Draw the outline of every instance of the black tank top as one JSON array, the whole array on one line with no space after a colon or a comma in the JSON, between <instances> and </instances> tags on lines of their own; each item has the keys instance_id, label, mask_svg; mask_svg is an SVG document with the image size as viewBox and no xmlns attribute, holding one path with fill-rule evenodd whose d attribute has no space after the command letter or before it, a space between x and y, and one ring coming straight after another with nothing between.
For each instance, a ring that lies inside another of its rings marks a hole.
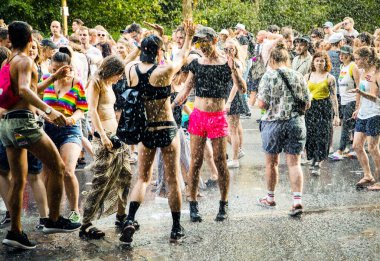
<instances>
[{"instance_id":1,"label":"black tank top","mask_svg":"<svg viewBox=\"0 0 380 261\"><path fill-rule=\"evenodd\" d=\"M195 80L195 94L197 97L212 98L221 98L226 99L228 94L228 84L232 79L231 70L227 63L222 65L204 65L199 63L198 59L194 59L189 65L189 70L194 74Z\"/></svg>"},{"instance_id":2,"label":"black tank top","mask_svg":"<svg viewBox=\"0 0 380 261\"><path fill-rule=\"evenodd\" d=\"M171 90L171 86L161 87L155 87L151 85L149 81L150 77L153 72L157 67L157 65L152 66L146 73L142 73L139 68L137 64L136 67L136 72L138 76L139 80L137 87L138 88L143 91L145 99L148 100L157 100L166 98L170 96Z\"/></svg>"}]
</instances>

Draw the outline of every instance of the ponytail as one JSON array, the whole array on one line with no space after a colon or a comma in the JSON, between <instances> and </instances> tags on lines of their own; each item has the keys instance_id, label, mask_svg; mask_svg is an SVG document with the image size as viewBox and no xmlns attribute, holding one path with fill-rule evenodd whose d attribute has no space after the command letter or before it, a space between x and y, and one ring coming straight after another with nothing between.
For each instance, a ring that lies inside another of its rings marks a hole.
<instances>
[{"instance_id":1,"label":"ponytail","mask_svg":"<svg viewBox=\"0 0 380 261\"><path fill-rule=\"evenodd\" d=\"M71 63L72 54L68 47L60 47L57 53L54 54L52 58L52 61L60 63L67 63L69 66Z\"/></svg>"}]
</instances>

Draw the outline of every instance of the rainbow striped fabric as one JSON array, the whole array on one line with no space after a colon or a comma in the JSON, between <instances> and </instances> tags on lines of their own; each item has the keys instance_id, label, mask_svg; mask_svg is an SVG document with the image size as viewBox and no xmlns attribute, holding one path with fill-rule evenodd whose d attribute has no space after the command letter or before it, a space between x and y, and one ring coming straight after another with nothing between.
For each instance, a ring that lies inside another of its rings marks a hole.
<instances>
[{"instance_id":1,"label":"rainbow striped fabric","mask_svg":"<svg viewBox=\"0 0 380 261\"><path fill-rule=\"evenodd\" d=\"M54 85L52 84L44 90L43 99L44 102L56 110L62 113L66 116L70 116L78 109L83 110L81 111L88 112L88 106L83 86L79 81L63 96L59 99L54 89ZM48 75L43 75L42 79L45 80L50 76Z\"/></svg>"}]
</instances>

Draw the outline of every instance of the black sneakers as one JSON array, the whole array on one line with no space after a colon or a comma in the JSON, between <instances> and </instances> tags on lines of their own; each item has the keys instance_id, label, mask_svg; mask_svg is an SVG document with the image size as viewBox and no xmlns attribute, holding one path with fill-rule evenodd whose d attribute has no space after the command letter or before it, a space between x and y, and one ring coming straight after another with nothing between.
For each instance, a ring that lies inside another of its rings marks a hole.
<instances>
[{"instance_id":1,"label":"black sneakers","mask_svg":"<svg viewBox=\"0 0 380 261\"><path fill-rule=\"evenodd\" d=\"M29 240L27 236L24 232L19 233L11 231L8 231L8 232L5 239L1 242L5 245L16 248L23 249L32 249L36 248L36 243L29 241Z\"/></svg>"},{"instance_id":2,"label":"black sneakers","mask_svg":"<svg viewBox=\"0 0 380 261\"><path fill-rule=\"evenodd\" d=\"M200 214L199 215L198 202L196 201L190 201L190 218L191 222L201 222L202 220L202 218Z\"/></svg>"},{"instance_id":3,"label":"black sneakers","mask_svg":"<svg viewBox=\"0 0 380 261\"><path fill-rule=\"evenodd\" d=\"M35 228L38 230L43 230L44 226L45 228L45 223L47 222L48 218L41 218L40 217L39 222L36 226Z\"/></svg>"},{"instance_id":4,"label":"black sneakers","mask_svg":"<svg viewBox=\"0 0 380 261\"><path fill-rule=\"evenodd\" d=\"M223 221L227 219L228 217L228 212L227 214L228 206L228 202L226 201L220 201L219 211L216 217L215 221Z\"/></svg>"},{"instance_id":5,"label":"black sneakers","mask_svg":"<svg viewBox=\"0 0 380 261\"><path fill-rule=\"evenodd\" d=\"M302 215L303 211L303 206L300 204L293 206L289 213L289 216L294 217L298 217Z\"/></svg>"},{"instance_id":6,"label":"black sneakers","mask_svg":"<svg viewBox=\"0 0 380 261\"><path fill-rule=\"evenodd\" d=\"M72 222L68 219L64 218L65 217L60 216L56 222L52 221L50 218L47 220L46 221L43 230L44 233L67 233L75 231L79 229L81 225L81 223L76 223Z\"/></svg>"},{"instance_id":7,"label":"black sneakers","mask_svg":"<svg viewBox=\"0 0 380 261\"><path fill-rule=\"evenodd\" d=\"M122 215L120 215L116 214L115 226L119 229L122 229L124 224L124 222L126 222L127 215L126 214Z\"/></svg>"},{"instance_id":8,"label":"black sneakers","mask_svg":"<svg viewBox=\"0 0 380 261\"><path fill-rule=\"evenodd\" d=\"M124 225L124 226L121 237L119 239L123 245L124 244L130 245L131 244L133 240L133 236L136 230L135 225L134 227L134 222L128 219Z\"/></svg>"},{"instance_id":9,"label":"black sneakers","mask_svg":"<svg viewBox=\"0 0 380 261\"><path fill-rule=\"evenodd\" d=\"M172 227L170 238L170 243L176 243L183 237L184 237L185 233L184 235L184 228L181 226L177 227L179 228Z\"/></svg>"},{"instance_id":10,"label":"black sneakers","mask_svg":"<svg viewBox=\"0 0 380 261\"><path fill-rule=\"evenodd\" d=\"M9 211L6 211L5 215L4 215L0 221L0 226L5 226L11 223L11 220Z\"/></svg>"}]
</instances>

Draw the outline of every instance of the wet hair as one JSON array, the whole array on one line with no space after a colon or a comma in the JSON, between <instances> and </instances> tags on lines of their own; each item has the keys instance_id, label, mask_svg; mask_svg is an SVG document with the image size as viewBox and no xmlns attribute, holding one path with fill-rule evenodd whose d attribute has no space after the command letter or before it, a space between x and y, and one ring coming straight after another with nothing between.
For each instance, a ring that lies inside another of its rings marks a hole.
<instances>
[{"instance_id":1,"label":"wet hair","mask_svg":"<svg viewBox=\"0 0 380 261\"><path fill-rule=\"evenodd\" d=\"M270 56L270 60L277 64L284 63L288 64L290 60L288 51L286 45L284 41L279 41L274 47L271 51Z\"/></svg>"},{"instance_id":2,"label":"wet hair","mask_svg":"<svg viewBox=\"0 0 380 261\"><path fill-rule=\"evenodd\" d=\"M123 61L117 56L116 55L112 55L105 58L98 69L96 74L101 79L99 80L104 80L108 79L113 76L120 75L124 72L125 65Z\"/></svg>"},{"instance_id":3,"label":"wet hair","mask_svg":"<svg viewBox=\"0 0 380 261\"><path fill-rule=\"evenodd\" d=\"M133 23L128 27L127 32L127 33L131 33L133 32L140 33L142 32L142 28L141 28L140 24L137 23Z\"/></svg>"},{"instance_id":4,"label":"wet hair","mask_svg":"<svg viewBox=\"0 0 380 261\"><path fill-rule=\"evenodd\" d=\"M51 59L53 63L54 62L61 63L65 63L69 65L71 64L72 53L71 52L67 47L60 47L58 51L53 55Z\"/></svg>"},{"instance_id":5,"label":"wet hair","mask_svg":"<svg viewBox=\"0 0 380 261\"><path fill-rule=\"evenodd\" d=\"M332 68L332 65L331 60L327 52L323 51L321 52L317 52L313 55L312 60L311 67L311 71L314 72L316 71L316 69L314 65L314 62L316 58L323 58L325 61L325 66L324 71L326 72L330 72Z\"/></svg>"},{"instance_id":6,"label":"wet hair","mask_svg":"<svg viewBox=\"0 0 380 261\"><path fill-rule=\"evenodd\" d=\"M353 47L354 41L353 42L353 37L349 36L344 36L345 38L346 45L348 45L352 47Z\"/></svg>"},{"instance_id":7,"label":"wet hair","mask_svg":"<svg viewBox=\"0 0 380 261\"><path fill-rule=\"evenodd\" d=\"M373 38L371 34L367 32L364 32L360 33L357 37L361 42L365 43L366 46L373 46Z\"/></svg>"},{"instance_id":8,"label":"wet hair","mask_svg":"<svg viewBox=\"0 0 380 261\"><path fill-rule=\"evenodd\" d=\"M0 47L0 69L1 67L1 66L5 59L6 60L11 54L11 52L8 48L4 47Z\"/></svg>"},{"instance_id":9,"label":"wet hair","mask_svg":"<svg viewBox=\"0 0 380 261\"><path fill-rule=\"evenodd\" d=\"M153 63L156 59L158 52L158 50L162 48L163 47L163 43L162 39L158 36L154 35L150 35L150 36L144 38L141 43L141 48L140 61Z\"/></svg>"},{"instance_id":10,"label":"wet hair","mask_svg":"<svg viewBox=\"0 0 380 261\"><path fill-rule=\"evenodd\" d=\"M0 40L3 40L7 39L8 35L8 29L4 28L0 28Z\"/></svg>"},{"instance_id":11,"label":"wet hair","mask_svg":"<svg viewBox=\"0 0 380 261\"><path fill-rule=\"evenodd\" d=\"M97 46L99 46L101 50L103 58L105 58L113 54L112 53L112 52L110 44L106 42L107 43L98 43Z\"/></svg>"},{"instance_id":12,"label":"wet hair","mask_svg":"<svg viewBox=\"0 0 380 261\"><path fill-rule=\"evenodd\" d=\"M25 22L20 21L16 21L11 23L8 27L8 31L9 39L12 44L12 47L16 49L24 49L30 41L32 33L32 29L30 25Z\"/></svg>"},{"instance_id":13,"label":"wet hair","mask_svg":"<svg viewBox=\"0 0 380 261\"><path fill-rule=\"evenodd\" d=\"M81 19L75 19L72 21L78 24L78 25L82 26L84 23Z\"/></svg>"},{"instance_id":14,"label":"wet hair","mask_svg":"<svg viewBox=\"0 0 380 261\"><path fill-rule=\"evenodd\" d=\"M372 47L364 46L359 48L354 51L354 54L359 56L361 58L368 58L367 61L368 65L377 67L376 68L376 70L380 70L380 59L376 54L376 52L374 48Z\"/></svg>"}]
</instances>

